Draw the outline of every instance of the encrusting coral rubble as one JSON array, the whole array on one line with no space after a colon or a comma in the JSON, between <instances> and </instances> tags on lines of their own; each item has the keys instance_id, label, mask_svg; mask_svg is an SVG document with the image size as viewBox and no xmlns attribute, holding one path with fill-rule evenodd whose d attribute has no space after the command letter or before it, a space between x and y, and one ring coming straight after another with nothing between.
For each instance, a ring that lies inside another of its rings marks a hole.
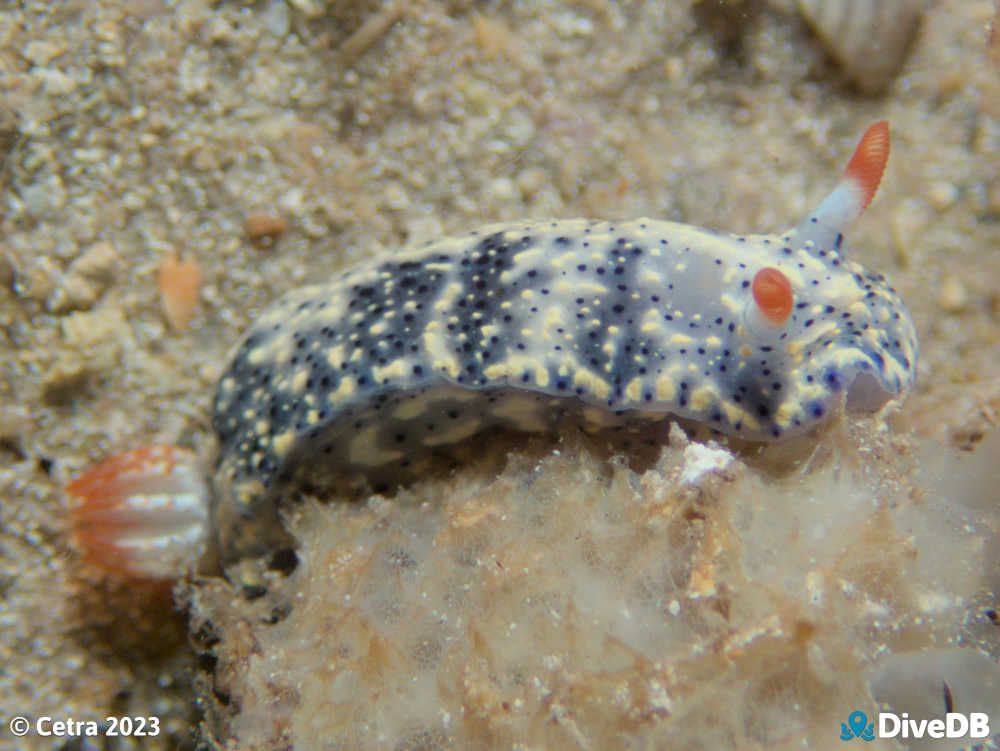
<instances>
[{"instance_id":1,"label":"encrusting coral rubble","mask_svg":"<svg viewBox=\"0 0 1000 751\"><path fill-rule=\"evenodd\" d=\"M997 628L986 615L997 590L996 545L1000 511L982 492L996 485L1000 434L991 433L973 456L936 455L932 448L881 432L870 422L836 432L791 472L775 473L790 457L766 452L739 456L720 446L692 442L674 428L670 447L643 472L606 458L590 438L565 437L555 450L537 443L515 452L499 476L469 470L451 479L419 481L391 501L375 496L364 505L304 503L293 516L290 527L300 543L298 564L289 576L270 573L268 585L242 598L219 579L187 589L202 647L213 655L214 674L205 677L206 735L250 749L280 746L348 748L674 747L678 748L771 747L803 738L834 741L850 710L878 711L876 700L906 704L906 690L950 680L957 696L1000 707L996 662ZM979 658L982 675L962 678L969 653L993 653ZM932 661L912 656L934 646Z\"/></svg>"}]
</instances>

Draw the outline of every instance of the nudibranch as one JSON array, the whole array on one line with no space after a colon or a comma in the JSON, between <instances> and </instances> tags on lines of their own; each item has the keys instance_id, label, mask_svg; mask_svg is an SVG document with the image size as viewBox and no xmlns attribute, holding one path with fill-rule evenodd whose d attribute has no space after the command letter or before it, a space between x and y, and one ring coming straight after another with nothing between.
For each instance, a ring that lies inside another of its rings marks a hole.
<instances>
[{"instance_id":1,"label":"nudibranch","mask_svg":"<svg viewBox=\"0 0 1000 751\"><path fill-rule=\"evenodd\" d=\"M276 500L288 488L322 486L339 475L377 477L406 468L415 455L452 445L495 425L517 431L543 431L569 413L586 426L683 418L745 440L771 442L803 435L842 409L874 411L905 394L915 381L918 344L911 316L886 278L849 259L842 234L864 212L878 188L889 154L889 125L883 121L868 128L834 191L794 229L775 235L737 235L661 220L604 221L576 219L495 224L369 262L338 275L333 281L293 290L260 315L243 338L219 382L212 417L220 448L215 477L215 517L225 558L256 547L276 520Z\"/></svg>"}]
</instances>

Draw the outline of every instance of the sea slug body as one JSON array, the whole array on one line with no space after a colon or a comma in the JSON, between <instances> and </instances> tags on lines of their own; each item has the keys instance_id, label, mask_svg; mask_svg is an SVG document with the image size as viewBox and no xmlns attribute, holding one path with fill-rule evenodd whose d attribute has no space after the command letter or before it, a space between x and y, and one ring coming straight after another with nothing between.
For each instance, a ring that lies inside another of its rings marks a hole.
<instances>
[{"instance_id":1,"label":"sea slug body","mask_svg":"<svg viewBox=\"0 0 1000 751\"><path fill-rule=\"evenodd\" d=\"M720 433L755 441L778 441L806 433L846 406L872 412L909 391L916 374L917 340L911 317L887 280L847 258L842 234L864 211L878 187L890 149L887 123L869 127L842 179L830 196L795 228L780 234L739 236L651 218L620 222L574 219L496 224L351 269L331 282L294 290L260 315L243 339L219 383L212 418L221 449L215 477L216 515L224 555L231 558L259 545L282 490L301 482L316 484L337 473L373 476L386 467L404 467L414 455L460 442L493 425L527 432L549 429L558 416L573 412L585 426L676 417L702 422Z\"/></svg>"}]
</instances>

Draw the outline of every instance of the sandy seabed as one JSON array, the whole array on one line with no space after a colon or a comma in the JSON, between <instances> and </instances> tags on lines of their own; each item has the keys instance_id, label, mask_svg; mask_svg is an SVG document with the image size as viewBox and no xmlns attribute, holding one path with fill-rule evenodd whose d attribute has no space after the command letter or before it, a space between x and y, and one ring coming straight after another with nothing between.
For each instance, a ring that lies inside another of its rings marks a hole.
<instances>
[{"instance_id":1,"label":"sandy seabed","mask_svg":"<svg viewBox=\"0 0 1000 751\"><path fill-rule=\"evenodd\" d=\"M994 3L960 0L932 2L900 75L883 94L859 96L793 8L781 3L419 2L399 11L375 2L98 2L0 6L0 521L0 748L194 748L199 742L236 748L838 748L840 725L854 708L874 713L877 698L918 704L947 684L958 709L1000 694L991 672L1000 654L1000 628L993 623L1000 576L996 417L1000 402L1000 224L1000 73L987 44ZM889 276L914 315L922 345L917 389L888 423L840 426L820 446L775 456L739 455L691 482L683 470L704 449L680 440L637 467L579 436L503 442L452 477L422 480L393 501L304 506L292 524L302 543L293 572L264 571L265 594L202 578L179 586L187 615L162 588L122 583L85 565L67 540L65 482L106 455L153 442L178 443L211 457L210 399L229 351L255 313L287 289L378 253L487 222L528 217L661 217L739 232L765 232L791 225L828 192L864 127L885 117L892 125L893 153L878 199L849 237L854 258ZM14 715L103 720L110 715L159 716L159 736L111 742L10 736L4 725ZM203 279L199 312L184 332L165 324L157 289L157 270L171 253L198 261ZM249 242L244 225L250 215L283 216L289 227L270 248Z\"/></svg>"}]
</instances>

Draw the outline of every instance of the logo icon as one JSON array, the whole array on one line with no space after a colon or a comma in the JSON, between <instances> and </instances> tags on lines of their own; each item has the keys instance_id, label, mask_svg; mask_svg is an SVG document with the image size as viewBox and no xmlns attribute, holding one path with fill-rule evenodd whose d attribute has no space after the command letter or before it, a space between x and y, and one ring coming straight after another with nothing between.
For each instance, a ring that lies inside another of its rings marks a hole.
<instances>
[{"instance_id":1,"label":"logo icon","mask_svg":"<svg viewBox=\"0 0 1000 751\"><path fill-rule=\"evenodd\" d=\"M865 741L871 741L875 738L874 723L869 724L865 713L857 710L849 715L847 723L841 723L841 731L840 738L845 741L851 740L853 738L859 738Z\"/></svg>"}]
</instances>

